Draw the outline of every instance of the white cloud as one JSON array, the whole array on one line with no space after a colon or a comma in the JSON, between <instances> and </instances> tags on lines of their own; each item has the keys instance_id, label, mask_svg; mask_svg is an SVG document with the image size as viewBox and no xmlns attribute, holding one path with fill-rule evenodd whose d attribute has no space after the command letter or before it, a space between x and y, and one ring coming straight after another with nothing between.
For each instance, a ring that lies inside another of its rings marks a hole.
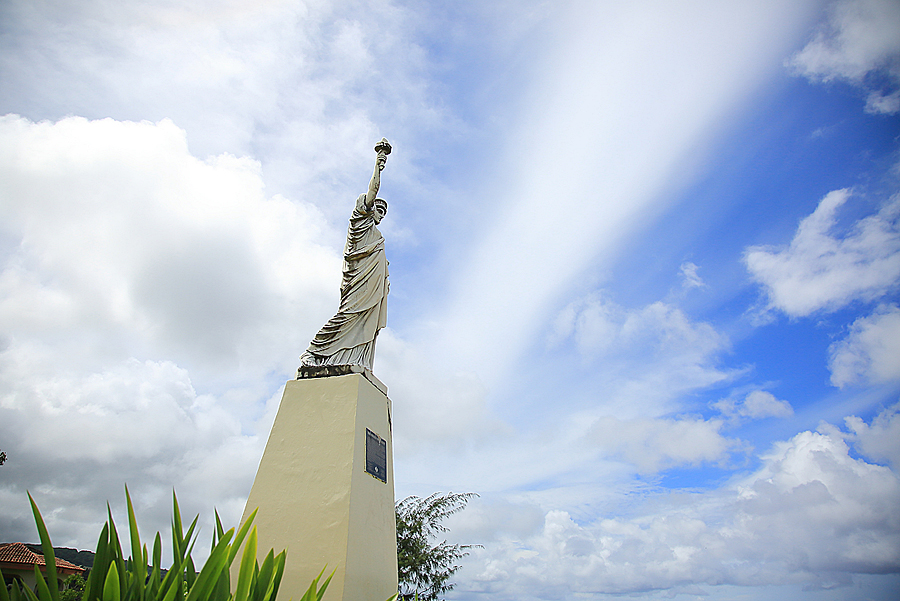
<instances>
[{"instance_id":1,"label":"white cloud","mask_svg":"<svg viewBox=\"0 0 900 601\"><path fill-rule=\"evenodd\" d=\"M729 348L729 340L708 323L691 321L678 307L659 301L638 309L629 310L611 301L597 292L570 303L557 315L551 337L551 344L558 347L572 341L579 352L581 362L590 365L591 377L603 382L596 387L604 392L604 410L623 418L649 415L655 417L673 410L670 402L686 393L726 381L738 372L731 370L722 370L717 365L719 356Z\"/></svg>"},{"instance_id":2,"label":"white cloud","mask_svg":"<svg viewBox=\"0 0 900 601\"><path fill-rule=\"evenodd\" d=\"M582 354L594 357L623 352L644 353L649 347L659 356L683 357L686 363L702 362L710 355L727 348L727 340L707 323L692 323L680 309L672 305L659 301L637 310L628 310L607 299L600 294L594 293L571 303L557 316L554 332L557 341L572 336Z\"/></svg>"},{"instance_id":3,"label":"white cloud","mask_svg":"<svg viewBox=\"0 0 900 601\"><path fill-rule=\"evenodd\" d=\"M791 58L788 64L798 73L814 81L844 80L864 88L868 94L866 108L867 112L892 114L900 112L900 4L892 0L843 0L832 5L828 21L805 47ZM873 87L867 77L874 73L884 73L889 83L887 92Z\"/></svg>"},{"instance_id":4,"label":"white cloud","mask_svg":"<svg viewBox=\"0 0 900 601\"><path fill-rule=\"evenodd\" d=\"M883 94L879 92L870 92L866 102L865 111L871 113L878 113L895 114L900 112L900 90L898 90L887 94Z\"/></svg>"},{"instance_id":5,"label":"white cloud","mask_svg":"<svg viewBox=\"0 0 900 601\"><path fill-rule=\"evenodd\" d=\"M569 304L557 315L549 342L551 348L562 355L566 370L579 366L569 378L591 382L586 391L567 393L580 398L566 400L567 409L539 409L559 430L547 435L555 440L543 447L550 456L567 463L573 458L596 463L599 458L625 466L628 472L652 473L677 466L723 462L740 443L720 434L724 420L672 415L680 412L684 395L730 380L739 372L719 368L719 356L729 348L728 340L709 324L690 320L677 306L663 302L655 302L637 309L626 309L599 293L592 293ZM558 369L554 363L546 369Z\"/></svg>"},{"instance_id":6,"label":"white cloud","mask_svg":"<svg viewBox=\"0 0 900 601\"><path fill-rule=\"evenodd\" d=\"M788 441L778 442L762 459L761 469L739 481L714 491L652 498L635 517L610 517L588 522L577 521L567 511L546 511L542 528L523 534L492 535L484 550L475 550L461 574L463 590L489 592L495 599L522 599L567 598L580 593L641 593L684 585L719 586L729 584L743 586L802 583L811 588L851 582L849 573L887 573L900 568L900 524L895 511L900 499L900 480L891 469L852 458L840 433L802 432Z\"/></svg>"},{"instance_id":7,"label":"white cloud","mask_svg":"<svg viewBox=\"0 0 900 601\"><path fill-rule=\"evenodd\" d=\"M876 383L888 382L900 378L900 308L893 305L880 307L871 315L858 318L850 327L847 337L829 346L829 368L832 372L831 381L835 386L842 387L862 381Z\"/></svg>"},{"instance_id":8,"label":"white cloud","mask_svg":"<svg viewBox=\"0 0 900 601\"><path fill-rule=\"evenodd\" d=\"M94 373L75 373L65 364L56 364L52 378L35 373L47 368L31 364L32 355L19 344L12 344L0 354L0 432L10 457L0 489L4 510L0 516L0 529L5 537L17 540L34 540L25 490L30 490L43 510L55 544L89 548L93 543L103 519L105 499L118 509L124 500L123 484L129 483L146 536L166 529L171 505L167 502L173 488L177 491L185 514L202 513L205 532L210 532L213 503L225 521L237 524L265 441L266 419L249 433L252 421L242 426L227 400L197 393L186 371L167 361L126 360Z\"/></svg>"},{"instance_id":9,"label":"white cloud","mask_svg":"<svg viewBox=\"0 0 900 601\"><path fill-rule=\"evenodd\" d=\"M0 208L0 230L15 250L6 256L0 275L0 317L7 336L49 338L84 349L69 356L70 365L135 351L146 357L170 357L185 365L220 374L271 369L274 358L280 370L290 370L289 363L329 312L340 271L337 251L324 248L318 241L328 231L320 213L308 205L265 196L257 162L224 154L202 162L189 154L183 132L167 120L156 124L73 118L36 124L12 115L0 119L0 191L6 200Z\"/></svg>"},{"instance_id":10,"label":"white cloud","mask_svg":"<svg viewBox=\"0 0 900 601\"><path fill-rule=\"evenodd\" d=\"M875 214L857 221L844 236L835 235L838 209L850 198L851 191L844 189L830 192L822 199L814 212L802 220L788 249L754 246L744 252L744 261L754 280L764 286L769 300L769 307L780 310L792 317L803 317L820 310L834 311L856 300L870 301L878 298L895 288L900 280L900 231L897 220L900 209L900 197L894 197Z\"/></svg>"},{"instance_id":11,"label":"white cloud","mask_svg":"<svg viewBox=\"0 0 900 601\"><path fill-rule=\"evenodd\" d=\"M691 262L684 262L680 267L680 272L683 279L682 283L684 288L706 287L706 285L698 273L699 267L695 264Z\"/></svg>"},{"instance_id":12,"label":"white cloud","mask_svg":"<svg viewBox=\"0 0 900 601\"><path fill-rule=\"evenodd\" d=\"M338 252L324 249L317 241L330 233L320 212L306 204L265 197L258 162L223 154L201 162L188 151L184 132L168 121L139 123L75 118L37 124L12 115L0 118L0 235L4 251L0 268L0 439L11 460L3 468L1 529L6 537L33 540L24 489L31 489L52 522L55 542L87 548L95 542L106 499L121 504L123 483L130 483L145 528L166 531L171 487L176 487L187 513L202 512L208 526L214 504L229 521L238 521L272 416L274 389L295 369L300 351L335 307L340 270Z\"/></svg>"},{"instance_id":13,"label":"white cloud","mask_svg":"<svg viewBox=\"0 0 900 601\"><path fill-rule=\"evenodd\" d=\"M541 34L554 36L555 47L535 61L536 73L525 93L517 128L507 133L508 149L494 171L499 181L509 182L505 189L488 191L489 205L482 210L490 219L473 227L478 237L459 246L459 256L468 266L452 277L446 308L439 308L447 324L445 346L448 357L468 355L475 365L491 365L480 374L489 383L522 360L516 351L529 347L561 291L578 284L586 272L597 273L607 268L628 235L658 216L705 162L711 145L747 93L779 67L780 57L799 34L809 5L803 2L723 3L700 1L683 3L633 2L622 4L583 2L573 4ZM469 341L482 338L485 343L465 349Z\"/></svg>"},{"instance_id":14,"label":"white cloud","mask_svg":"<svg viewBox=\"0 0 900 601\"><path fill-rule=\"evenodd\" d=\"M719 432L723 425L721 420L705 420L701 418L619 420L613 417L603 417L594 422L588 434L589 439L606 454L618 457L636 466L638 472L647 474L673 467L723 461L738 442L724 437Z\"/></svg>"},{"instance_id":15,"label":"white cloud","mask_svg":"<svg viewBox=\"0 0 900 601\"><path fill-rule=\"evenodd\" d=\"M156 0L111 4L105 0L54 3L52 12L26 0L11 0L0 5L0 20L7 24L0 46L0 104L5 112L15 112L36 121L74 115L130 121L170 119L186 130L192 153L201 158L227 153L253 156L263 164L269 191L316 204L329 218L344 221L346 209L332 199L353 199L366 184L365 169L371 169L373 143L385 135L402 151L392 157L387 192L396 194L399 181L420 190L414 165L424 153L422 139L465 135L465 127L431 85L430 49L421 46L441 15L439 8L412 9L388 0L364 0L352 3L276 0L253 2L206 0L182 4Z\"/></svg>"},{"instance_id":16,"label":"white cloud","mask_svg":"<svg viewBox=\"0 0 900 601\"><path fill-rule=\"evenodd\" d=\"M726 418L743 418L758 419L768 417L787 417L793 414L793 409L787 401L777 399L774 395L766 391L754 390L746 395L743 400L736 400L732 398L721 399L711 405L720 411Z\"/></svg>"},{"instance_id":17,"label":"white cloud","mask_svg":"<svg viewBox=\"0 0 900 601\"><path fill-rule=\"evenodd\" d=\"M451 368L435 365L421 347L398 338L389 327L379 333L376 366L381 377L391 384L389 393L392 400L396 434L394 441L397 455L415 454L424 444L434 447L457 446L463 439L468 444L501 434L507 428L488 410L486 389L476 375L462 366Z\"/></svg>"},{"instance_id":18,"label":"white cloud","mask_svg":"<svg viewBox=\"0 0 900 601\"><path fill-rule=\"evenodd\" d=\"M895 471L900 467L900 403L896 403L878 414L870 425L857 416L846 417L845 422L851 434L844 436L852 441L859 450L869 458L880 461L888 461Z\"/></svg>"}]
</instances>

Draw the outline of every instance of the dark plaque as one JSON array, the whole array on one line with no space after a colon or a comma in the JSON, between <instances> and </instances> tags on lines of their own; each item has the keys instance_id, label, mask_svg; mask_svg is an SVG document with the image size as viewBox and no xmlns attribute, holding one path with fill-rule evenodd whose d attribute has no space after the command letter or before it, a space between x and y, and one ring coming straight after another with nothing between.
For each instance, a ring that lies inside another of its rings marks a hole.
<instances>
[{"instance_id":1,"label":"dark plaque","mask_svg":"<svg viewBox=\"0 0 900 601\"><path fill-rule=\"evenodd\" d=\"M387 464L386 441L376 434L367 428L366 431L366 472L386 483L387 473Z\"/></svg>"}]
</instances>

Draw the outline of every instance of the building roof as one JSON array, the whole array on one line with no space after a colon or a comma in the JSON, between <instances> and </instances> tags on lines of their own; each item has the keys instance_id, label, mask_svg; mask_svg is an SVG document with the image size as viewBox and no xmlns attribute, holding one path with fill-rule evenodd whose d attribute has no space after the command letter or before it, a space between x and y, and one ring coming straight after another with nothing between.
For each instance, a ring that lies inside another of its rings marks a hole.
<instances>
[{"instance_id":1,"label":"building roof","mask_svg":"<svg viewBox=\"0 0 900 601\"><path fill-rule=\"evenodd\" d=\"M33 569L33 565L38 565L44 572L46 564L43 556L32 551L23 543L18 542L16 543L0 543L0 568ZM85 569L82 567L60 558L56 558L56 563L57 569L61 572L73 572L82 573Z\"/></svg>"}]
</instances>

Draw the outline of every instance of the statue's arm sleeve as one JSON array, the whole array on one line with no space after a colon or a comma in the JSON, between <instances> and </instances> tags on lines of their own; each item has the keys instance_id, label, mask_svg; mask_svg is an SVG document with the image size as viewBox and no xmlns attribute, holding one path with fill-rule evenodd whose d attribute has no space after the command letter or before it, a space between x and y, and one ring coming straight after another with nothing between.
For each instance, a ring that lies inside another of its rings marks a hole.
<instances>
[{"instance_id":1,"label":"statue's arm sleeve","mask_svg":"<svg viewBox=\"0 0 900 601\"><path fill-rule=\"evenodd\" d=\"M371 211L377 194L380 187L380 174L381 170L379 167L379 160L381 156L380 154L376 159L376 164L374 170L365 199L366 212Z\"/></svg>"},{"instance_id":2,"label":"statue's arm sleeve","mask_svg":"<svg viewBox=\"0 0 900 601\"><path fill-rule=\"evenodd\" d=\"M355 211L363 215L370 213L372 209L371 205L367 206L368 200L368 195L363 194L358 197L355 208Z\"/></svg>"},{"instance_id":3,"label":"statue's arm sleeve","mask_svg":"<svg viewBox=\"0 0 900 601\"><path fill-rule=\"evenodd\" d=\"M384 163L387 158L387 154L381 149L375 157L375 170L372 174L372 179L369 183L369 190L366 194L366 207L370 212L375 203L375 197L378 193L378 190L381 186L381 170L384 169Z\"/></svg>"}]
</instances>

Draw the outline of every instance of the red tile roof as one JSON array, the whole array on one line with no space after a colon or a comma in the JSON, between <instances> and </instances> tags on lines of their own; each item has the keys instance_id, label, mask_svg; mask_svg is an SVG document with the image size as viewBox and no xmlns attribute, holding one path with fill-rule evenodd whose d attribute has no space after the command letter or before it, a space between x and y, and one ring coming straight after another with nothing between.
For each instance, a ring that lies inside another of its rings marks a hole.
<instances>
[{"instance_id":1,"label":"red tile roof","mask_svg":"<svg viewBox=\"0 0 900 601\"><path fill-rule=\"evenodd\" d=\"M0 544L0 568L14 568L29 569L36 564L42 568L46 565L43 556L33 552L24 543L12 543ZM84 572L85 568L81 567L63 559L56 558L56 565L58 570L63 571L75 571L79 573Z\"/></svg>"}]
</instances>

